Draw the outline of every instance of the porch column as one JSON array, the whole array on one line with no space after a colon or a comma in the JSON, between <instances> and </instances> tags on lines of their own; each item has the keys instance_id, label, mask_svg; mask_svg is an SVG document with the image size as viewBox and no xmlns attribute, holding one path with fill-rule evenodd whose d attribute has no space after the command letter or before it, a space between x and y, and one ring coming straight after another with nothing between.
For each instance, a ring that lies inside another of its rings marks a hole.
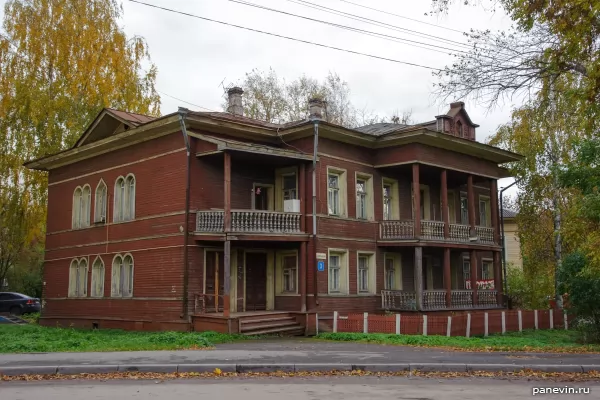
<instances>
[{"instance_id":1,"label":"porch column","mask_svg":"<svg viewBox=\"0 0 600 400\"><path fill-rule=\"evenodd\" d=\"M494 279L495 289L497 292L497 305L502 305L503 297L503 288L502 275L501 252L496 250L493 255L493 259Z\"/></svg>"},{"instance_id":2,"label":"porch column","mask_svg":"<svg viewBox=\"0 0 600 400\"><path fill-rule=\"evenodd\" d=\"M452 304L451 303L451 292L452 288L451 281L451 265L450 248L446 247L444 250L444 258L443 262L444 276L444 281L446 293L446 307L450 308Z\"/></svg>"},{"instance_id":3,"label":"porch column","mask_svg":"<svg viewBox=\"0 0 600 400\"><path fill-rule=\"evenodd\" d=\"M475 198L473 182L473 176L469 175L467 180L468 210L468 216L470 228L470 237L475 237Z\"/></svg>"},{"instance_id":4,"label":"porch column","mask_svg":"<svg viewBox=\"0 0 600 400\"><path fill-rule=\"evenodd\" d=\"M492 178L490 186L490 196L491 218L491 223L493 231L493 236L494 244L499 244L499 239L500 235L499 230L500 229L499 220L498 197L497 180Z\"/></svg>"},{"instance_id":5,"label":"porch column","mask_svg":"<svg viewBox=\"0 0 600 400\"><path fill-rule=\"evenodd\" d=\"M300 201L300 211L301 215L300 220L300 231L305 234L306 218L306 201L307 203L306 194L306 173L304 164L300 164L298 167L299 171L298 186L298 198Z\"/></svg>"},{"instance_id":6,"label":"porch column","mask_svg":"<svg viewBox=\"0 0 600 400\"><path fill-rule=\"evenodd\" d=\"M422 247L415 247L414 268L414 279L416 298L416 307L417 311L423 310L423 278Z\"/></svg>"},{"instance_id":7,"label":"porch column","mask_svg":"<svg viewBox=\"0 0 600 400\"><path fill-rule=\"evenodd\" d=\"M307 287L306 283L307 269L307 246L306 242L301 242L300 246L299 263L299 290L301 301L301 312L306 312L307 296Z\"/></svg>"},{"instance_id":8,"label":"porch column","mask_svg":"<svg viewBox=\"0 0 600 400\"><path fill-rule=\"evenodd\" d=\"M231 228L231 157L229 153L225 152L224 155L224 231L226 235L230 232ZM231 263L231 243L227 236L224 244L224 282L223 305L223 312L224 316L229 317L230 313L230 287L231 273L230 269Z\"/></svg>"},{"instance_id":9,"label":"porch column","mask_svg":"<svg viewBox=\"0 0 600 400\"><path fill-rule=\"evenodd\" d=\"M414 237L418 239L421 234L421 227L420 194L419 169L419 164L412 164L413 190L413 204L414 216L413 214L414 222Z\"/></svg>"},{"instance_id":10,"label":"porch column","mask_svg":"<svg viewBox=\"0 0 600 400\"><path fill-rule=\"evenodd\" d=\"M449 218L448 199L447 176L447 170L443 169L441 173L441 198L442 214L444 225L444 238L447 239L449 238Z\"/></svg>"},{"instance_id":11,"label":"porch column","mask_svg":"<svg viewBox=\"0 0 600 400\"><path fill-rule=\"evenodd\" d=\"M474 250L470 250L470 269L471 281L472 297L473 306L477 306L478 302L478 296L477 283L476 285L477 279L477 252Z\"/></svg>"}]
</instances>

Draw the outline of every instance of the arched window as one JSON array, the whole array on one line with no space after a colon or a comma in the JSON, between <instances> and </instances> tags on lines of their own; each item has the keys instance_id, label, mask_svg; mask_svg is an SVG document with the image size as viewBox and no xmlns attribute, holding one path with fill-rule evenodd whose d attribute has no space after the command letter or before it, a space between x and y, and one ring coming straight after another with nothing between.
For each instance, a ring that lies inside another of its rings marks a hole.
<instances>
[{"instance_id":1,"label":"arched window","mask_svg":"<svg viewBox=\"0 0 600 400\"><path fill-rule=\"evenodd\" d=\"M105 268L103 260L99 257L97 257L94 262L92 266L92 272L91 295L93 297L104 297L104 286Z\"/></svg>"},{"instance_id":2,"label":"arched window","mask_svg":"<svg viewBox=\"0 0 600 400\"><path fill-rule=\"evenodd\" d=\"M124 256L118 255L113 259L112 271L111 294L112 297L132 297L133 293L133 274L134 264L133 257L128 254Z\"/></svg>"},{"instance_id":3,"label":"arched window","mask_svg":"<svg viewBox=\"0 0 600 400\"><path fill-rule=\"evenodd\" d=\"M80 223L81 219L81 205L83 194L82 187L77 187L74 192L73 197L72 220L72 228L77 229L81 227Z\"/></svg>"},{"instance_id":4,"label":"arched window","mask_svg":"<svg viewBox=\"0 0 600 400\"><path fill-rule=\"evenodd\" d=\"M116 222L133 220L135 217L135 177L131 174L126 177L119 177L115 183L114 220Z\"/></svg>"},{"instance_id":5,"label":"arched window","mask_svg":"<svg viewBox=\"0 0 600 400\"><path fill-rule=\"evenodd\" d=\"M81 258L72 260L69 271L69 282L68 297L83 297L87 296L87 276L88 270L87 259Z\"/></svg>"},{"instance_id":6,"label":"arched window","mask_svg":"<svg viewBox=\"0 0 600 400\"><path fill-rule=\"evenodd\" d=\"M107 195L107 187L103 180L100 180L96 188L95 195L95 213L94 222L106 222Z\"/></svg>"},{"instance_id":7,"label":"arched window","mask_svg":"<svg viewBox=\"0 0 600 400\"><path fill-rule=\"evenodd\" d=\"M82 190L81 213L81 220L80 227L90 227L91 203L91 189L89 185L85 185Z\"/></svg>"}]
</instances>

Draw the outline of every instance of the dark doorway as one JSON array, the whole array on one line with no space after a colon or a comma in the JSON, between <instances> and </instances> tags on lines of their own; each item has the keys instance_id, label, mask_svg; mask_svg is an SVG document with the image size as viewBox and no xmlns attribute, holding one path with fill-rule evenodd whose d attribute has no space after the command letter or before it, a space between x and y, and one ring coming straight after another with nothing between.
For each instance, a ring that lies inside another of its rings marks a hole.
<instances>
[{"instance_id":1,"label":"dark doorway","mask_svg":"<svg viewBox=\"0 0 600 400\"><path fill-rule=\"evenodd\" d=\"M263 186L255 186L254 191L254 210L269 210L269 187Z\"/></svg>"},{"instance_id":2,"label":"dark doorway","mask_svg":"<svg viewBox=\"0 0 600 400\"><path fill-rule=\"evenodd\" d=\"M222 252L212 251L206 251L206 273L205 302L206 312L219 312L223 311L224 280L224 256Z\"/></svg>"},{"instance_id":3,"label":"dark doorway","mask_svg":"<svg viewBox=\"0 0 600 400\"><path fill-rule=\"evenodd\" d=\"M261 311L266 310L267 278L267 253L259 253L247 252L245 257L246 267L246 311Z\"/></svg>"}]
</instances>

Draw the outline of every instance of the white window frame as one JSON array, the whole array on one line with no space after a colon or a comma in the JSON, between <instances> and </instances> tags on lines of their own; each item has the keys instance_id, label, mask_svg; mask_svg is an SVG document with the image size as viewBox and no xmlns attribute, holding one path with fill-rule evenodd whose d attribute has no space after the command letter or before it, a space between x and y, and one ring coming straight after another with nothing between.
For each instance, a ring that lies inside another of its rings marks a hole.
<instances>
[{"instance_id":1,"label":"white window frame","mask_svg":"<svg viewBox=\"0 0 600 400\"><path fill-rule=\"evenodd\" d=\"M106 215L107 217L107 208L108 200L107 202L108 194L108 189L106 184L103 179L100 179L95 191L95 197L94 220L95 223L102 223L107 222Z\"/></svg>"},{"instance_id":2,"label":"white window frame","mask_svg":"<svg viewBox=\"0 0 600 400\"><path fill-rule=\"evenodd\" d=\"M91 297L99 298L104 297L105 269L105 265L103 259L99 256L97 256L92 265L91 288ZM96 291L96 286L100 287L98 291ZM97 285L98 280L100 284Z\"/></svg>"},{"instance_id":3,"label":"white window frame","mask_svg":"<svg viewBox=\"0 0 600 400\"><path fill-rule=\"evenodd\" d=\"M348 253L348 249L328 249L328 264L327 268L328 276L328 294L333 295L349 295L349 284ZM332 274L331 272L333 268L331 263L332 257L339 257L339 263L338 267L339 271L338 288L332 288Z\"/></svg>"},{"instance_id":4,"label":"white window frame","mask_svg":"<svg viewBox=\"0 0 600 400\"><path fill-rule=\"evenodd\" d=\"M327 191L327 211L328 215L343 218L347 218L348 214L347 211L347 170L334 167L327 167L326 185ZM332 192L329 186L329 178L332 174L338 177L337 198L337 210L332 210L331 204L331 197L330 192Z\"/></svg>"},{"instance_id":5,"label":"white window frame","mask_svg":"<svg viewBox=\"0 0 600 400\"><path fill-rule=\"evenodd\" d=\"M293 250L289 251L278 251L276 254L276 280L275 291L277 296L293 296L298 294L299 286L299 280L298 276L299 270L299 255L297 250ZM291 257L291 256L295 257L296 262L295 267L294 277L295 281L295 286L294 290L290 291L285 290L285 267L284 261L286 257Z\"/></svg>"},{"instance_id":6,"label":"white window frame","mask_svg":"<svg viewBox=\"0 0 600 400\"><path fill-rule=\"evenodd\" d=\"M355 182L354 182L356 205L355 215L356 219L370 221L374 220L373 183L373 175L357 172L355 174ZM361 214L359 210L360 205L359 198L359 194L357 186L359 181L364 181L364 191L362 194L362 201L364 201L364 214Z\"/></svg>"},{"instance_id":7,"label":"white window frame","mask_svg":"<svg viewBox=\"0 0 600 400\"><path fill-rule=\"evenodd\" d=\"M80 229L90 227L91 203L91 187L86 183L83 187L79 186L76 187L73 193L72 223L72 229Z\"/></svg>"},{"instance_id":8,"label":"white window frame","mask_svg":"<svg viewBox=\"0 0 600 400\"><path fill-rule=\"evenodd\" d=\"M134 275L134 257L129 253L123 254L125 255L118 254L114 256L111 271L111 297L124 298L128 298L133 297ZM129 284L126 291L124 287L125 274L129 274ZM125 262L127 258L131 258L131 263L127 266Z\"/></svg>"},{"instance_id":9,"label":"white window frame","mask_svg":"<svg viewBox=\"0 0 600 400\"><path fill-rule=\"evenodd\" d=\"M384 253L384 263L383 267L384 271L384 290L403 290L402 271L401 254L395 253ZM394 274L393 286L389 286L388 273L388 261L391 261Z\"/></svg>"},{"instance_id":10,"label":"white window frame","mask_svg":"<svg viewBox=\"0 0 600 400\"><path fill-rule=\"evenodd\" d=\"M376 272L376 256L374 252L357 251L356 258L357 294L362 295L369 295L376 294L377 287L376 282L377 273ZM367 268L366 274L367 280L366 291L361 286L361 276L360 259L366 259L367 264Z\"/></svg>"},{"instance_id":11,"label":"white window frame","mask_svg":"<svg viewBox=\"0 0 600 400\"><path fill-rule=\"evenodd\" d=\"M88 274L88 259L84 257L78 259L76 258L71 261L69 268L68 297L79 298L87 296Z\"/></svg>"},{"instance_id":12,"label":"white window frame","mask_svg":"<svg viewBox=\"0 0 600 400\"><path fill-rule=\"evenodd\" d=\"M382 180L382 220L400 220L399 209L399 190L398 181L394 179L384 177ZM389 204L388 203L389 212L386 216L386 202L385 189L384 191L385 186L390 186L390 196L388 196Z\"/></svg>"},{"instance_id":13,"label":"white window frame","mask_svg":"<svg viewBox=\"0 0 600 400\"><path fill-rule=\"evenodd\" d=\"M134 175L131 173L124 177L119 175L115 182L113 222L123 222L135 220L136 185L137 181Z\"/></svg>"},{"instance_id":14,"label":"white window frame","mask_svg":"<svg viewBox=\"0 0 600 400\"><path fill-rule=\"evenodd\" d=\"M489 196L483 195L479 195L479 210L478 208L479 214L479 226L486 227L491 227L491 201ZM482 213L482 206L481 208L482 203L485 204L485 214ZM484 217L482 220L482 215Z\"/></svg>"}]
</instances>

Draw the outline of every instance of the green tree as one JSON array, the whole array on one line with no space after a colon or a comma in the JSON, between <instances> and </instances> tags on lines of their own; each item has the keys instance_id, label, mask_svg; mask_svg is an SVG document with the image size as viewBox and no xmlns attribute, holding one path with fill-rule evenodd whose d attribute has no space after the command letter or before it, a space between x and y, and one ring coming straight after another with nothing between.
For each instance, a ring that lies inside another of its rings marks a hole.
<instances>
[{"instance_id":1,"label":"green tree","mask_svg":"<svg viewBox=\"0 0 600 400\"><path fill-rule=\"evenodd\" d=\"M119 25L122 9L117 0L10 0L5 3L4 18L0 32L0 205L9 207L0 218L0 229L9 242L2 241L0 253L0 275L16 265L24 250L32 243L43 243L47 186L47 178L45 174L24 169L22 165L24 161L69 148L103 107L113 107L145 114L158 115L160 99L155 89L157 69L151 62L145 40L140 37L127 37Z\"/></svg>"}]
</instances>

